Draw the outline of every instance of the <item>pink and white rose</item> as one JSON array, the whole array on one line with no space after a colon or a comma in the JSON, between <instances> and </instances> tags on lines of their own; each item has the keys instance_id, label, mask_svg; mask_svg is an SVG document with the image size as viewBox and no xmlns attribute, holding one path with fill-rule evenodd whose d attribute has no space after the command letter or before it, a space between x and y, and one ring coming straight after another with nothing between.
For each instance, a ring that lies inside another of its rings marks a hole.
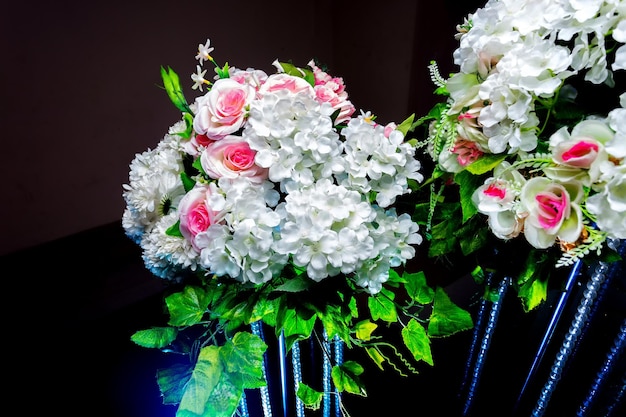
<instances>
[{"instance_id":1,"label":"pink and white rose","mask_svg":"<svg viewBox=\"0 0 626 417\"><path fill-rule=\"evenodd\" d=\"M597 181L600 175L600 165L609 158L604 145L613 139L614 133L604 121L592 119L588 119L577 124L569 134L567 127L562 127L550 137L549 144L554 162L559 166L545 168L544 173L551 178L563 182L575 180L582 181L584 185L588 186Z\"/></svg>"},{"instance_id":2,"label":"pink and white rose","mask_svg":"<svg viewBox=\"0 0 626 417\"><path fill-rule=\"evenodd\" d=\"M197 183L195 187L185 194L179 203L178 210L180 222L179 229L184 238L191 242L192 246L200 253L201 249L197 244L196 239L198 235L204 234L211 225L217 222L219 211L222 207L217 207L210 198L213 194L217 194L217 187L213 184L201 184Z\"/></svg>"},{"instance_id":3,"label":"pink and white rose","mask_svg":"<svg viewBox=\"0 0 626 417\"><path fill-rule=\"evenodd\" d=\"M348 95L345 89L344 80L340 77L333 77L321 69L312 60L307 64L313 71L315 82L314 88L317 99L320 103L329 103L335 111L339 109L339 113L335 121L335 125L349 121L356 109L352 103L348 99Z\"/></svg>"},{"instance_id":4,"label":"pink and white rose","mask_svg":"<svg viewBox=\"0 0 626 417\"><path fill-rule=\"evenodd\" d=\"M280 73L276 74L273 74L268 77L266 81L259 90L260 95L275 92L282 90L286 90L292 93L299 93L304 91L307 92L313 96L315 95L313 88L305 79L284 73Z\"/></svg>"},{"instance_id":5,"label":"pink and white rose","mask_svg":"<svg viewBox=\"0 0 626 417\"><path fill-rule=\"evenodd\" d=\"M252 150L247 142L238 136L229 135L221 140L214 142L203 151L200 157L200 161L203 169L212 179L227 178L232 179L245 177L252 182L256 183L260 183L268 177L268 170L259 166L255 162L256 151Z\"/></svg>"},{"instance_id":6,"label":"pink and white rose","mask_svg":"<svg viewBox=\"0 0 626 417\"><path fill-rule=\"evenodd\" d=\"M512 170L510 164L505 161L495 168L494 173L495 176L486 180L484 184L476 189L472 196L472 201L477 208L479 212L488 216L488 221L491 231L499 238L504 240L513 238L519 235L523 228L525 218L527 214L519 204L519 197L522 187L526 180L517 170Z\"/></svg>"},{"instance_id":7,"label":"pink and white rose","mask_svg":"<svg viewBox=\"0 0 626 417\"><path fill-rule=\"evenodd\" d=\"M582 212L579 204L584 194L581 182L558 183L545 177L534 177L527 181L522 190L520 200L528 213L524 227L524 234L528 242L537 249L545 249L553 245L557 238L563 242L572 243L578 240L583 229Z\"/></svg>"},{"instance_id":8,"label":"pink and white rose","mask_svg":"<svg viewBox=\"0 0 626 417\"><path fill-rule=\"evenodd\" d=\"M251 102L255 97L256 90L251 85L243 84L229 78L217 80L209 92L196 100L197 111L193 121L193 128L199 134L204 134L209 138L215 140L219 140L230 134L234 133L242 127L246 119L248 108Z\"/></svg>"},{"instance_id":9,"label":"pink and white rose","mask_svg":"<svg viewBox=\"0 0 626 417\"><path fill-rule=\"evenodd\" d=\"M199 156L203 149L204 149L210 144L214 142L214 140L210 139L204 134L198 134L193 136L190 140L184 144L184 148L185 152L192 156L196 157Z\"/></svg>"}]
</instances>

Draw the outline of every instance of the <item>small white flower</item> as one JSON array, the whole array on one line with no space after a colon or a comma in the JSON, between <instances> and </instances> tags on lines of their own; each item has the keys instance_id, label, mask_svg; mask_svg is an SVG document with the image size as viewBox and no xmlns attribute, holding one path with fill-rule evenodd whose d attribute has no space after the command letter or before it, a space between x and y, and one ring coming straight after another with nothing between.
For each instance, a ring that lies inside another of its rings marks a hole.
<instances>
[{"instance_id":1,"label":"small white flower","mask_svg":"<svg viewBox=\"0 0 626 417\"><path fill-rule=\"evenodd\" d=\"M210 54L214 49L213 47L210 47L210 39L207 39L206 43L204 44L199 44L198 46L198 50L197 54L195 58L199 61L200 65L202 65L205 61L209 60L213 60Z\"/></svg>"},{"instance_id":2,"label":"small white flower","mask_svg":"<svg viewBox=\"0 0 626 417\"><path fill-rule=\"evenodd\" d=\"M192 81L194 81L194 84L192 85L192 89L199 89L199 91L202 91L203 85L209 85L210 81L206 80L204 77L207 71L205 68L204 70L199 66L200 65L196 66L196 73L192 74L191 77Z\"/></svg>"}]
</instances>

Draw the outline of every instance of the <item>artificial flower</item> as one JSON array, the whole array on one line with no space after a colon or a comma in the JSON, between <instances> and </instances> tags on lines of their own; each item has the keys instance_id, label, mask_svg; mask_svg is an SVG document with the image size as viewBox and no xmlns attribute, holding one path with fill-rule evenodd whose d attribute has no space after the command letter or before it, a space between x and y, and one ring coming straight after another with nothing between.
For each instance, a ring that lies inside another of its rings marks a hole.
<instances>
[{"instance_id":1,"label":"artificial flower","mask_svg":"<svg viewBox=\"0 0 626 417\"><path fill-rule=\"evenodd\" d=\"M418 120L413 127L423 129L425 138L421 144L435 163L425 193L427 215L421 223L430 239L429 255L442 257L458 251L464 256L480 258L482 251L507 247L512 240L524 242L528 259L539 250L550 253L555 267L569 266L589 255L611 259L616 254L605 244L612 239L624 239L626 208L624 201L625 167L624 115L624 67L626 3L622 0L583 2L567 0L491 0L466 18L456 37L460 43L452 55L458 70L445 79L438 73L436 62L431 65L431 75L445 101L436 105L429 114ZM527 279L546 282L545 269L532 267L532 272L512 271L519 274L518 288L528 284ZM453 235L449 222L452 214L457 228Z\"/></svg>"},{"instance_id":2,"label":"artificial flower","mask_svg":"<svg viewBox=\"0 0 626 417\"><path fill-rule=\"evenodd\" d=\"M331 76L312 60L305 69L274 60L275 73L217 65L209 39L198 47L196 73L191 75L192 89L204 94L187 103L178 75L171 69L162 68L161 75L170 100L183 113L156 148L137 155L130 165L129 183L124 185L125 210L122 224L128 235L142 248L145 267L174 287L165 299L170 317L166 325L137 331L131 339L139 345L178 353L190 359L184 366L160 373L159 385L168 404L178 404L178 416L232 416L242 404L244 391L266 385L261 367L266 344L251 328L261 322L272 328L275 337L283 337L288 350L300 340L328 338L352 348L363 348L376 366L418 372L410 360L433 365L429 338L446 336L472 327L470 314L450 301L441 288L431 289L422 272L405 269L424 239L414 218L410 195L424 179L421 162L416 158L416 144L406 136L412 120L379 124L369 111L356 112L342 78ZM361 366L352 360L335 365L332 376L338 391L361 395L367 391L359 379ZM402 347L383 341L376 328L393 324L402 335ZM205 62L215 65L215 80L205 80ZM317 405L299 392L298 397L313 409ZM468 143L469 159L479 157Z\"/></svg>"}]
</instances>

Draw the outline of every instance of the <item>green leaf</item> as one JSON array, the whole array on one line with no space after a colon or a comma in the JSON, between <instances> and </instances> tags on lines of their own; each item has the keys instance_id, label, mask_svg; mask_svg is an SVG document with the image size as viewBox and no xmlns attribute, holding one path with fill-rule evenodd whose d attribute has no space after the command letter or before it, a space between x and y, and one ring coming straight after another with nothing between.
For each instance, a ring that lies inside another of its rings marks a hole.
<instances>
[{"instance_id":1,"label":"green leaf","mask_svg":"<svg viewBox=\"0 0 626 417\"><path fill-rule=\"evenodd\" d=\"M184 364L175 364L165 369L161 369L157 371L157 382L163 399L163 403L172 405L179 404L184 394L185 389L192 375L193 367L190 363L186 363Z\"/></svg>"},{"instance_id":2,"label":"green leaf","mask_svg":"<svg viewBox=\"0 0 626 417\"><path fill-rule=\"evenodd\" d=\"M218 76L218 77L222 79L231 77L230 76L229 71L229 65L230 64L226 63L225 64L222 68L218 67L215 68L216 73Z\"/></svg>"},{"instance_id":3,"label":"green leaf","mask_svg":"<svg viewBox=\"0 0 626 417\"><path fill-rule=\"evenodd\" d=\"M257 388L266 385L263 375L263 355L267 348L266 344L259 336L246 332L239 332L219 350L220 356L225 369L231 376L231 380L245 388Z\"/></svg>"},{"instance_id":4,"label":"green leaf","mask_svg":"<svg viewBox=\"0 0 626 417\"><path fill-rule=\"evenodd\" d=\"M489 228L483 227L477 227L475 222L468 222L455 233L459 240L459 245L464 256L466 256L485 246L488 241L490 234Z\"/></svg>"},{"instance_id":5,"label":"green leaf","mask_svg":"<svg viewBox=\"0 0 626 417\"><path fill-rule=\"evenodd\" d=\"M398 125L396 129L400 131L406 136L409 131L411 128L415 116L416 115L412 114L407 118L399 125Z\"/></svg>"},{"instance_id":6,"label":"green leaf","mask_svg":"<svg viewBox=\"0 0 626 417\"><path fill-rule=\"evenodd\" d=\"M385 357L381 354L379 349L376 347L368 347L367 346L366 351L368 355L381 370L385 370L384 369L382 365L386 361Z\"/></svg>"},{"instance_id":7,"label":"green leaf","mask_svg":"<svg viewBox=\"0 0 626 417\"><path fill-rule=\"evenodd\" d=\"M434 365L430 346L430 340L423 326L415 319L411 319L407 325L407 326L402 329L401 333L404 343L417 361L422 360L432 366Z\"/></svg>"},{"instance_id":8,"label":"green leaf","mask_svg":"<svg viewBox=\"0 0 626 417\"><path fill-rule=\"evenodd\" d=\"M373 323L369 320L362 320L355 325L356 336L359 340L368 341L371 339L371 335L378 326L377 324Z\"/></svg>"},{"instance_id":9,"label":"green leaf","mask_svg":"<svg viewBox=\"0 0 626 417\"><path fill-rule=\"evenodd\" d=\"M279 64L282 68L286 74L287 74L305 79L311 86L315 86L315 80L313 72L309 69L304 69L297 67L290 63L279 62Z\"/></svg>"},{"instance_id":10,"label":"green leaf","mask_svg":"<svg viewBox=\"0 0 626 417\"><path fill-rule=\"evenodd\" d=\"M543 281L539 279L533 279L535 280L528 281L523 285L522 285L518 291L518 296L521 300L524 311L527 312L531 311L542 303L547 299L547 286L548 282L547 280Z\"/></svg>"},{"instance_id":11,"label":"green leaf","mask_svg":"<svg viewBox=\"0 0 626 417\"><path fill-rule=\"evenodd\" d=\"M453 252L457 249L458 240L455 234L461 227L461 221L458 216L451 215L447 220L444 220L434 225L431 230L432 236L432 240L430 244L428 253L429 257L435 257L444 255L448 253Z\"/></svg>"},{"instance_id":12,"label":"green leaf","mask_svg":"<svg viewBox=\"0 0 626 417\"><path fill-rule=\"evenodd\" d=\"M161 77L163 81L164 87L169 97L172 102L181 112L186 113L191 113L191 111L184 96L180 83L179 79L178 74L169 67L166 69L161 65Z\"/></svg>"},{"instance_id":13,"label":"green leaf","mask_svg":"<svg viewBox=\"0 0 626 417\"><path fill-rule=\"evenodd\" d=\"M469 312L454 304L446 293L441 287L436 287L435 296L433 304L433 309L428 326L428 333L430 337L442 337L449 336L458 332L473 328L473 322Z\"/></svg>"},{"instance_id":14,"label":"green leaf","mask_svg":"<svg viewBox=\"0 0 626 417\"><path fill-rule=\"evenodd\" d=\"M250 318L251 322L259 321L262 320L267 324L273 327L275 326L275 319L277 307L277 302L274 300L270 300L265 297L261 297L254 305L251 314Z\"/></svg>"},{"instance_id":15,"label":"green leaf","mask_svg":"<svg viewBox=\"0 0 626 417\"><path fill-rule=\"evenodd\" d=\"M175 417L230 417L234 416L241 401L244 391L241 387L233 383L228 374L223 373L213 389L209 398L206 402L203 414L199 414L189 413L185 410L179 409Z\"/></svg>"},{"instance_id":16,"label":"green leaf","mask_svg":"<svg viewBox=\"0 0 626 417\"><path fill-rule=\"evenodd\" d=\"M180 227L179 229L180 224L180 220L177 220L177 222L168 228L165 233L169 236L178 237L183 237L182 233L180 231Z\"/></svg>"},{"instance_id":17,"label":"green leaf","mask_svg":"<svg viewBox=\"0 0 626 417\"><path fill-rule=\"evenodd\" d=\"M347 361L342 364L333 367L331 373L332 378L335 386L339 392L346 392L362 396L366 396L366 392L364 386L359 377L363 372L363 367L355 361Z\"/></svg>"},{"instance_id":18,"label":"green leaf","mask_svg":"<svg viewBox=\"0 0 626 417\"><path fill-rule=\"evenodd\" d=\"M306 407L313 410L319 410L323 396L323 393L315 390L310 387L302 382L298 382L298 388L296 394L298 398L302 401L305 406Z\"/></svg>"},{"instance_id":19,"label":"green leaf","mask_svg":"<svg viewBox=\"0 0 626 417\"><path fill-rule=\"evenodd\" d=\"M405 280L405 288L409 297L413 300L421 304L428 304L434 299L434 291L427 283L425 275L423 271L420 271L416 273L410 273L404 272L403 277Z\"/></svg>"},{"instance_id":20,"label":"green leaf","mask_svg":"<svg viewBox=\"0 0 626 417\"><path fill-rule=\"evenodd\" d=\"M192 178L184 171L182 171L180 175L183 185L185 192L188 192L195 187L196 182L197 181Z\"/></svg>"},{"instance_id":21,"label":"green leaf","mask_svg":"<svg viewBox=\"0 0 626 417\"><path fill-rule=\"evenodd\" d=\"M131 336L131 340L138 345L147 348L162 348L168 345L175 340L178 334L178 329L174 327L154 327L150 329L137 331Z\"/></svg>"},{"instance_id":22,"label":"green leaf","mask_svg":"<svg viewBox=\"0 0 626 417\"><path fill-rule=\"evenodd\" d=\"M374 295L368 296L368 306L373 320L377 320L380 319L389 322L397 322L397 311L394 303L395 295L394 293L384 288L382 288L380 292Z\"/></svg>"},{"instance_id":23,"label":"green leaf","mask_svg":"<svg viewBox=\"0 0 626 417\"><path fill-rule=\"evenodd\" d=\"M349 307L329 304L324 311L321 311L316 314L322 323L327 333L328 338L331 339L338 335L343 340L350 341L350 330L349 323L351 323L351 312Z\"/></svg>"},{"instance_id":24,"label":"green leaf","mask_svg":"<svg viewBox=\"0 0 626 417\"><path fill-rule=\"evenodd\" d=\"M462 223L464 223L479 211L472 200L472 195L477 188L483 184L483 178L475 175L473 175L467 171L461 171L454 176L455 182L459 184L459 193L462 215Z\"/></svg>"},{"instance_id":25,"label":"green leaf","mask_svg":"<svg viewBox=\"0 0 626 417\"><path fill-rule=\"evenodd\" d=\"M472 163L466 166L466 170L475 175L479 175L484 174L491 171L503 161L506 159L507 154L490 154L483 156Z\"/></svg>"},{"instance_id":26,"label":"green leaf","mask_svg":"<svg viewBox=\"0 0 626 417\"><path fill-rule=\"evenodd\" d=\"M277 319L276 331L282 328L285 338L286 349L289 350L295 341L306 339L310 337L315 324L317 320L317 316L309 311L296 307L286 308L281 306Z\"/></svg>"},{"instance_id":27,"label":"green leaf","mask_svg":"<svg viewBox=\"0 0 626 417\"><path fill-rule=\"evenodd\" d=\"M313 281L304 275L298 275L298 276L288 279L283 283L276 288L277 291L292 292L300 292L309 289L313 285Z\"/></svg>"},{"instance_id":28,"label":"green leaf","mask_svg":"<svg viewBox=\"0 0 626 417\"><path fill-rule=\"evenodd\" d=\"M193 286L186 286L182 292L171 294L165 298L170 317L168 324L180 327L189 326L200 322L208 306L209 298L205 290L199 287Z\"/></svg>"},{"instance_id":29,"label":"green leaf","mask_svg":"<svg viewBox=\"0 0 626 417\"><path fill-rule=\"evenodd\" d=\"M216 346L207 346L200 350L199 356L191 376L181 400L176 416L181 417L207 416L207 412L206 408L209 402L214 400L214 391L218 385L222 376L222 365L219 359L219 348ZM221 414L214 414L218 416L230 417L234 411L224 409Z\"/></svg>"}]
</instances>

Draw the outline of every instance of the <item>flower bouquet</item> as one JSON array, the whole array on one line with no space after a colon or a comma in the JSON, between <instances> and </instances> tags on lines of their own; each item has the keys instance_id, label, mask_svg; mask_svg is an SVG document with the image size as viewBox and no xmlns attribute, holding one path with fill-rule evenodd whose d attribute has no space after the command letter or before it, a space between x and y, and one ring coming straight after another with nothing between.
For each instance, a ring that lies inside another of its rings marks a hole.
<instances>
[{"instance_id":1,"label":"flower bouquet","mask_svg":"<svg viewBox=\"0 0 626 417\"><path fill-rule=\"evenodd\" d=\"M583 2L564 0L504 0L488 2L457 27L459 45L452 55L459 71L443 78L435 62L429 68L438 93L446 98L412 126L416 130L423 129L425 139L418 144L431 159L433 167L431 177L423 183L423 197L415 215L429 239L429 256L445 258L459 253L466 258L476 254L479 272L486 268L507 269L516 275L515 286L526 310L532 309L545 300L548 278L553 270L591 258L616 259L617 255L607 244L612 239L626 239L626 100L624 72L626 67L626 3L622 0Z\"/></svg>"},{"instance_id":2,"label":"flower bouquet","mask_svg":"<svg viewBox=\"0 0 626 417\"><path fill-rule=\"evenodd\" d=\"M415 158L416 142L405 137L414 120L410 117L401 123L378 124L371 112L356 113L341 78L333 77L312 60L305 69L275 60L275 73L216 64L209 41L199 45L192 88L200 93L190 104L185 97L179 77L171 68L161 68L164 89L182 116L155 147L135 156L123 194L126 204L122 222L126 234L141 247L146 269L171 284L165 300L169 317L166 324L135 332L131 339L139 345L181 355L186 360L158 373L158 381L165 403L178 405L178 416L230 416L235 413L246 390L267 385L261 363L268 344L250 326L261 322L284 340L288 351L299 340L325 337L339 340L348 348L364 349L376 366L416 372L420 362L433 366L430 339L450 335L473 327L469 313L452 302L443 289L419 271L406 270L423 238L412 216L415 205L409 197L423 179L420 162ZM364 367L351 359L332 368L332 379L337 391L360 395L367 392L360 379ZM296 394L309 408L316 409L324 393L302 380ZM391 326L401 334L402 346L397 346L382 337L380 330ZM206 64L214 66L215 76L208 78Z\"/></svg>"}]
</instances>

